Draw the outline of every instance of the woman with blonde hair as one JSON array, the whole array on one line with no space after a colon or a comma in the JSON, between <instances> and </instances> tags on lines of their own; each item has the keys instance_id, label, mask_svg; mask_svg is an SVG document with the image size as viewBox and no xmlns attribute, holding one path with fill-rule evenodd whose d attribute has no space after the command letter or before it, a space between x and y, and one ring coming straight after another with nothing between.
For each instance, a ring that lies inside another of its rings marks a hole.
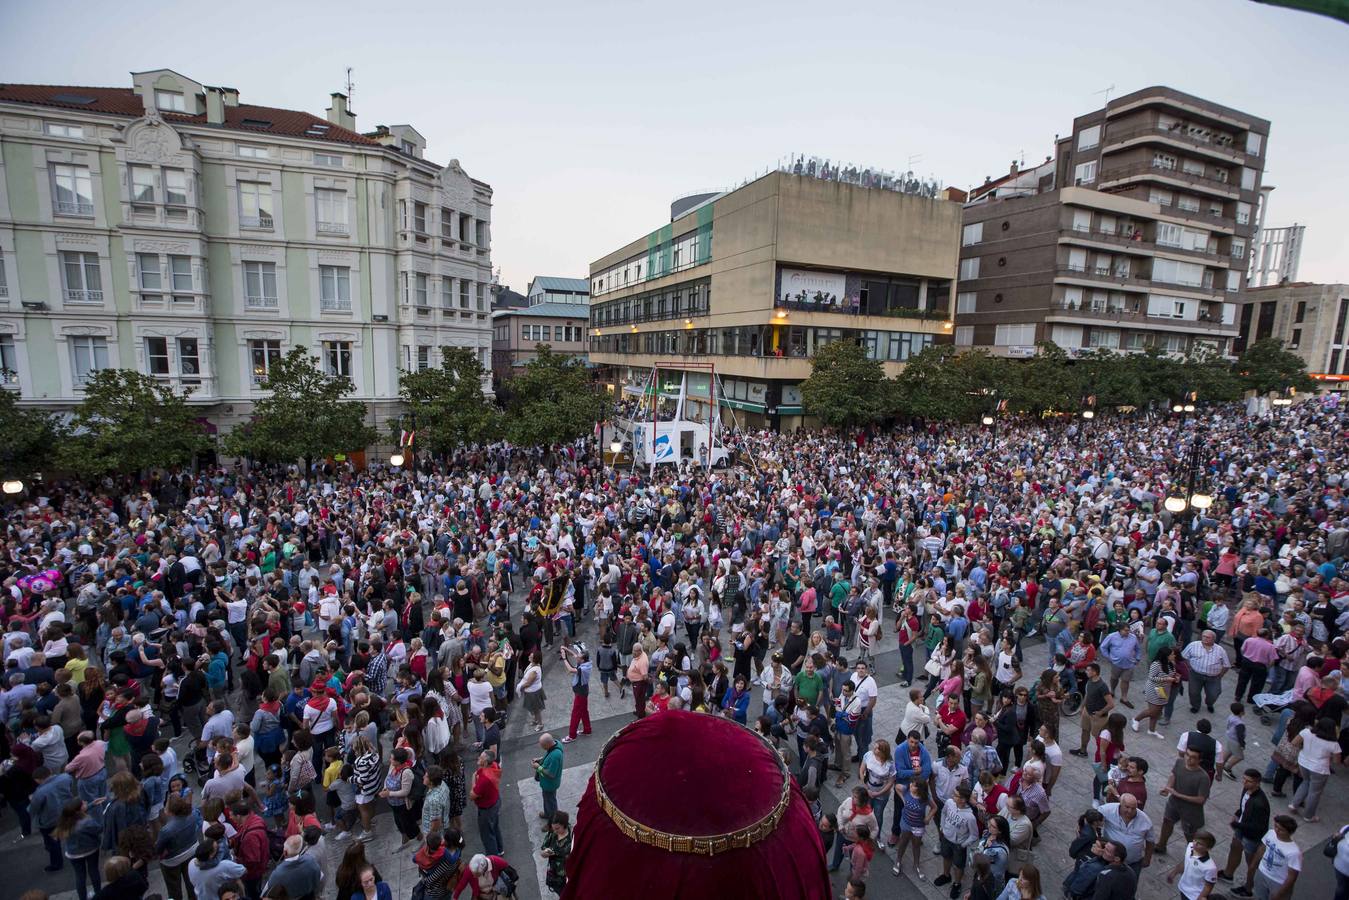
<instances>
[{"instance_id":1,"label":"woman with blonde hair","mask_svg":"<svg viewBox=\"0 0 1349 900\"><path fill-rule=\"evenodd\" d=\"M120 835L133 825L145 825L148 820L148 802L139 782L129 771L122 771L112 776L108 783L109 794L112 799L105 810L103 826L103 850L117 850Z\"/></svg>"}]
</instances>

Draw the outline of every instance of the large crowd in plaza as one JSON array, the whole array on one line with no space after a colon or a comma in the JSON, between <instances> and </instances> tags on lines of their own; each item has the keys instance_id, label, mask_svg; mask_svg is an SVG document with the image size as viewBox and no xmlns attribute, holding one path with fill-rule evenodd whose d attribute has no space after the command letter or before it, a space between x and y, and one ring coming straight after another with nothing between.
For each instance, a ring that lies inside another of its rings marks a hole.
<instances>
[{"instance_id":1,"label":"large crowd in plaza","mask_svg":"<svg viewBox=\"0 0 1349 900\"><path fill-rule=\"evenodd\" d=\"M146 897L156 867L170 898L393 900L366 844L393 828L421 872L417 897L508 897L535 861L502 841L502 731L507 716L539 735L532 766L542 794L546 887L563 892L575 811L557 808L565 746L591 734L590 696L630 695L636 718L682 709L730 718L765 735L784 755L817 824L828 867L847 873L843 896L863 897L878 865L926 882L920 858L940 854L936 889L973 900L1126 899L1140 894L1140 878L1191 900L1214 892L1289 900L1309 855L1298 826L1315 821L1344 750L1349 652L1349 499L1344 495L1349 413L1313 399L1268 418L1249 418L1237 407L1200 408L1194 415L1101 416L1087 425L1008 421L996 429L941 424L858 434L735 432L726 437L735 461L727 468L606 466L589 442L552 450L491 446L407 468L215 469L90 485L39 485L5 509L1 817L46 845L50 871L67 870L80 900ZM876 734L878 655L898 649L894 667L907 695L898 734ZM571 719L566 735L543 732L545 660L566 667ZM1272 719L1274 759L1265 770L1242 764L1262 714ZM1095 797L1072 797L1053 790L1064 767L1090 768ZM1070 848L1040 843L1039 829L1050 814L1079 823ZM1176 747L1174 766L1160 772L1128 748L1160 739ZM1242 783L1235 809L1206 804L1215 779ZM1068 880L1050 885L1039 862L1049 853L1072 857ZM1339 841L1334 862L1340 900L1349 896L1349 841ZM1022 654L1044 641L1055 663L1044 672L1025 671ZM1187 732L1169 725L1179 705L1204 716ZM1212 498L1171 513L1165 498Z\"/></svg>"}]
</instances>

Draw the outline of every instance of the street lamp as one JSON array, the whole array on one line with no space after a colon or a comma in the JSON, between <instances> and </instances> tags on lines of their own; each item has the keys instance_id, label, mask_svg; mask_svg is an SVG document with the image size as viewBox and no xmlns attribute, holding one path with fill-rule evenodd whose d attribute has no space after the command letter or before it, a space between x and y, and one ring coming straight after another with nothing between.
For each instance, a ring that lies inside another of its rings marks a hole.
<instances>
[{"instance_id":1,"label":"street lamp","mask_svg":"<svg viewBox=\"0 0 1349 900\"><path fill-rule=\"evenodd\" d=\"M1082 412L1082 419L1089 421L1094 419L1095 414L1093 410L1088 409Z\"/></svg>"},{"instance_id":2,"label":"street lamp","mask_svg":"<svg viewBox=\"0 0 1349 900\"><path fill-rule=\"evenodd\" d=\"M990 415L984 415L981 420L982 424L986 426L993 426L995 419Z\"/></svg>"},{"instance_id":3,"label":"street lamp","mask_svg":"<svg viewBox=\"0 0 1349 900\"><path fill-rule=\"evenodd\" d=\"M617 456L621 451L623 446L621 440L615 439L609 443L609 448L613 456Z\"/></svg>"},{"instance_id":4,"label":"street lamp","mask_svg":"<svg viewBox=\"0 0 1349 900\"><path fill-rule=\"evenodd\" d=\"M390 464L395 468L403 466L405 459L404 454L400 451L395 451L390 458Z\"/></svg>"},{"instance_id":5,"label":"street lamp","mask_svg":"<svg viewBox=\"0 0 1349 900\"><path fill-rule=\"evenodd\" d=\"M22 481L18 479L6 479L0 487L5 495L13 495L21 493L24 489L24 485Z\"/></svg>"},{"instance_id":6,"label":"street lamp","mask_svg":"<svg viewBox=\"0 0 1349 900\"><path fill-rule=\"evenodd\" d=\"M1291 406L1293 402L1292 398L1288 397L1276 397L1271 402L1272 405L1278 407L1284 407Z\"/></svg>"},{"instance_id":7,"label":"street lamp","mask_svg":"<svg viewBox=\"0 0 1349 900\"><path fill-rule=\"evenodd\" d=\"M1164 502L1164 506L1170 513L1180 513L1186 508L1187 502L1184 498L1177 496L1168 496Z\"/></svg>"}]
</instances>

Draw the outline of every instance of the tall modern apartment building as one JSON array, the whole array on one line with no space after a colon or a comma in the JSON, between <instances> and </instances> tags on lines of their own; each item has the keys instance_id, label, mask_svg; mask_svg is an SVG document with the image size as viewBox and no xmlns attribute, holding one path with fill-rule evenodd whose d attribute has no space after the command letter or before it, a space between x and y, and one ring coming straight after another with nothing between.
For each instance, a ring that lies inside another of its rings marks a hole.
<instances>
[{"instance_id":1,"label":"tall modern apartment building","mask_svg":"<svg viewBox=\"0 0 1349 900\"><path fill-rule=\"evenodd\" d=\"M1244 287L1252 234L1255 229L1270 122L1166 87L1151 87L1110 100L1104 107L1074 119L1071 133L1057 141L1055 156L1033 170L1014 170L973 190L964 212L955 330L956 345L987 347L1005 356L1031 355L1037 341L1052 341L1072 353L1088 347L1138 351L1153 347L1172 353L1189 353L1202 346L1229 355L1238 331L1237 301Z\"/></svg>"},{"instance_id":2,"label":"tall modern apartment building","mask_svg":"<svg viewBox=\"0 0 1349 900\"><path fill-rule=\"evenodd\" d=\"M894 375L909 358L936 341L949 340L961 207L936 196L935 185L811 163L771 172L737 189L672 206L670 223L598 259L590 267L590 359L617 394L630 400L643 394L657 365L663 369L662 383L687 382L686 418L708 422L712 394L742 424L790 429L805 424L799 386L809 376L815 351L833 341L855 341ZM709 383L714 370L720 385Z\"/></svg>"},{"instance_id":3,"label":"tall modern apartment building","mask_svg":"<svg viewBox=\"0 0 1349 900\"><path fill-rule=\"evenodd\" d=\"M348 377L379 427L395 410L399 371L437 364L440 346L468 347L490 365L490 255L491 187L468 176L455 159L443 166L426 158L426 141L411 125L385 126L361 134L342 94L334 94L325 119L302 112L243 104L234 88L205 86L168 69L133 74L129 88L0 84L0 361L6 386L20 391L23 402L60 408L77 404L90 373L105 367L131 368L192 392L191 401L211 424L227 428L246 419L272 363L295 346L309 347L328 373Z\"/></svg>"}]
</instances>

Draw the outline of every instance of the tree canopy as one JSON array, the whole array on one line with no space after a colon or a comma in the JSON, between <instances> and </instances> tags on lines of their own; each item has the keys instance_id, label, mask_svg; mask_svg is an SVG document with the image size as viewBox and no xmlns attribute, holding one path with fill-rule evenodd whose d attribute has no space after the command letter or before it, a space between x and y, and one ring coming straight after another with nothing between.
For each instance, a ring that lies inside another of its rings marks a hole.
<instances>
[{"instance_id":1,"label":"tree canopy","mask_svg":"<svg viewBox=\"0 0 1349 900\"><path fill-rule=\"evenodd\" d=\"M578 358L555 353L548 345L539 344L536 348L536 357L526 365L524 371L510 378L504 386L506 409L505 435L515 444L545 446L563 443L591 433L597 423L606 417L610 406L609 397L596 386L583 362Z\"/></svg>"},{"instance_id":2,"label":"tree canopy","mask_svg":"<svg viewBox=\"0 0 1349 900\"><path fill-rule=\"evenodd\" d=\"M395 431L405 428L416 430L415 449L429 449L433 454L444 456L462 447L495 439L499 435L502 424L500 410L483 394L482 385L486 372L473 351L465 348L443 348L441 365L421 371L400 373L400 396L408 410L407 416L394 425Z\"/></svg>"},{"instance_id":3,"label":"tree canopy","mask_svg":"<svg viewBox=\"0 0 1349 900\"><path fill-rule=\"evenodd\" d=\"M888 389L881 362L868 358L860 345L849 341L834 341L819 350L812 362L812 374L800 385L802 401L806 413L817 417L826 425L836 427L856 426L873 421L884 413L888 400Z\"/></svg>"},{"instance_id":4,"label":"tree canopy","mask_svg":"<svg viewBox=\"0 0 1349 900\"><path fill-rule=\"evenodd\" d=\"M1239 356L1234 368L1245 387L1263 393L1282 391L1289 389L1308 391L1315 389L1314 381L1308 376L1305 363L1298 355L1284 349L1280 340L1268 338L1250 344Z\"/></svg>"},{"instance_id":5,"label":"tree canopy","mask_svg":"<svg viewBox=\"0 0 1349 900\"><path fill-rule=\"evenodd\" d=\"M366 404L345 398L355 390L348 378L324 374L306 348L301 345L272 363L261 387L270 394L256 403L252 420L236 428L225 437L224 446L228 453L271 462L290 462L304 458L307 468L317 459L341 452L360 450L375 442L377 435L374 429L366 424Z\"/></svg>"},{"instance_id":6,"label":"tree canopy","mask_svg":"<svg viewBox=\"0 0 1349 900\"><path fill-rule=\"evenodd\" d=\"M17 392L0 389L0 479L24 479L55 464L53 457L58 445L59 430L52 416L45 411L21 407Z\"/></svg>"},{"instance_id":7,"label":"tree canopy","mask_svg":"<svg viewBox=\"0 0 1349 900\"><path fill-rule=\"evenodd\" d=\"M186 464L209 444L196 411L186 403L187 395L176 392L172 387L149 376L125 369L103 369L94 373L84 387L84 398L75 410L67 432L58 444L57 457L60 467L85 477L142 471Z\"/></svg>"}]
</instances>

